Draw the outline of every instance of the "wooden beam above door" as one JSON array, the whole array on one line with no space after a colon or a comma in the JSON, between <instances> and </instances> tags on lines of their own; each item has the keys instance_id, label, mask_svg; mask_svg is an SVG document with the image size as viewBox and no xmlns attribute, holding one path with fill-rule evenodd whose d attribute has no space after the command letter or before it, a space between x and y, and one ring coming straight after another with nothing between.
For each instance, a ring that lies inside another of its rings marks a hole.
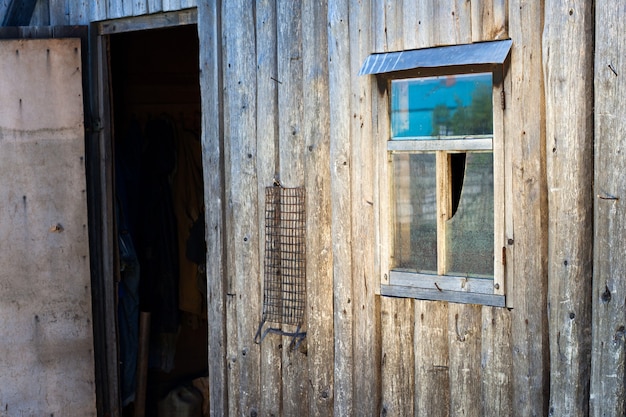
<instances>
[{"instance_id":1,"label":"wooden beam above door","mask_svg":"<svg viewBox=\"0 0 626 417\"><path fill-rule=\"evenodd\" d=\"M142 30L159 29L170 27L197 23L197 10L194 8L178 11L126 18L100 22L98 25L98 33L101 35L109 35L119 33Z\"/></svg>"}]
</instances>

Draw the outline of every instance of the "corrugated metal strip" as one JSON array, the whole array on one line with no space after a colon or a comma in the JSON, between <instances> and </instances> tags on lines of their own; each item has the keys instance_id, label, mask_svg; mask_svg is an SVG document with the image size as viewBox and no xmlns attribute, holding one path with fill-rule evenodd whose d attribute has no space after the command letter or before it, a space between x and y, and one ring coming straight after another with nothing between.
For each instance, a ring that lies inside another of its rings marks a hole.
<instances>
[{"instance_id":1,"label":"corrugated metal strip","mask_svg":"<svg viewBox=\"0 0 626 417\"><path fill-rule=\"evenodd\" d=\"M358 75L378 74L422 68L491 64L502 64L508 55L512 45L512 40L505 40L475 43L469 44L437 47L394 52L373 54L367 57Z\"/></svg>"}]
</instances>

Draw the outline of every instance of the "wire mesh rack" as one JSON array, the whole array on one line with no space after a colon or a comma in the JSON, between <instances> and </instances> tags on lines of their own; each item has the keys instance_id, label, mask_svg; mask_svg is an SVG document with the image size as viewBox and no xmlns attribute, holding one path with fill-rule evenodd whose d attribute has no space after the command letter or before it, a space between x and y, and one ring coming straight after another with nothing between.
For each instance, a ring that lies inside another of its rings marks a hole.
<instances>
[{"instance_id":1,"label":"wire mesh rack","mask_svg":"<svg viewBox=\"0 0 626 417\"><path fill-rule=\"evenodd\" d=\"M266 188L265 215L265 246L264 271L263 309L261 322L255 336L255 342L260 344L269 332L292 337L291 348L297 348L307 334L301 331L306 303L306 226L305 191L304 187L290 188L275 186ZM268 327L264 330L264 326L269 323L281 325L281 327ZM296 327L293 331L287 330L287 326Z\"/></svg>"}]
</instances>

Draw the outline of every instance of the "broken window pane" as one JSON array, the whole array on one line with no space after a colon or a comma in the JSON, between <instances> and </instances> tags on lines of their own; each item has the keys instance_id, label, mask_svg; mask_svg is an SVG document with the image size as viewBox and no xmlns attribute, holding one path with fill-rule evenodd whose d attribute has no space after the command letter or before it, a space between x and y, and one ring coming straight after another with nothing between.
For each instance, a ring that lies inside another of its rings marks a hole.
<instances>
[{"instance_id":1,"label":"broken window pane","mask_svg":"<svg viewBox=\"0 0 626 417\"><path fill-rule=\"evenodd\" d=\"M394 256L392 268L417 270L418 272L437 273L437 225L436 178L436 159L434 153L412 154L402 153L393 155L395 208L394 243Z\"/></svg>"},{"instance_id":2,"label":"broken window pane","mask_svg":"<svg viewBox=\"0 0 626 417\"><path fill-rule=\"evenodd\" d=\"M457 160L465 165L464 174L461 178L462 183L461 192L457 208L450 219L446 223L446 274L450 275L471 276L493 276L494 255L493 170L493 153L471 153L467 152L466 158Z\"/></svg>"}]
</instances>

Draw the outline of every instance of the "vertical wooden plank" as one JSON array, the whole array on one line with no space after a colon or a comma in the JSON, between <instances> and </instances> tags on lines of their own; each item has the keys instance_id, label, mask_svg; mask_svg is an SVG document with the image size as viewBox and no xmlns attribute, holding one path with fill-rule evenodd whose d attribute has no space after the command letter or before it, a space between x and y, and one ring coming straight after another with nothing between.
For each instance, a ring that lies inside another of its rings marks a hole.
<instances>
[{"instance_id":1,"label":"vertical wooden plank","mask_svg":"<svg viewBox=\"0 0 626 417\"><path fill-rule=\"evenodd\" d=\"M508 36L507 19L507 0L475 0L471 2L471 15L472 37L473 42L494 40L499 39L504 39Z\"/></svg>"},{"instance_id":2,"label":"vertical wooden plank","mask_svg":"<svg viewBox=\"0 0 626 417\"><path fill-rule=\"evenodd\" d=\"M375 293L380 283L374 246L376 241L374 214L376 161L375 154L376 150L371 109L375 99L372 95L372 87L376 88L373 77L358 76L358 70L362 63L372 50L371 17L371 2L367 0L353 0L350 4L350 34L352 79L351 84L351 97L352 171L352 210L353 290L353 310L354 330L353 353L356 361L354 367L354 415L367 415L376 410L380 402L380 333Z\"/></svg>"},{"instance_id":3,"label":"vertical wooden plank","mask_svg":"<svg viewBox=\"0 0 626 417\"><path fill-rule=\"evenodd\" d=\"M411 49L428 47L446 44L470 43L471 39L471 28L473 24L472 10L476 7L474 1L470 2L462 0L449 0L433 2L432 0L405 0L404 4L403 21L404 35L404 49Z\"/></svg>"},{"instance_id":4,"label":"vertical wooden plank","mask_svg":"<svg viewBox=\"0 0 626 417\"><path fill-rule=\"evenodd\" d=\"M435 40L436 45L462 44L471 42L471 3L464 0L448 0L446 1L436 2L434 13L436 24L433 29L436 33Z\"/></svg>"},{"instance_id":5,"label":"vertical wooden plank","mask_svg":"<svg viewBox=\"0 0 626 417\"><path fill-rule=\"evenodd\" d=\"M117 307L116 303L117 285L111 277L115 277L114 234L112 222L114 216L113 187L112 140L109 94L110 78L108 49L109 37L97 37L92 33L93 58L91 62L92 73L90 95L92 102L91 107L97 120L101 123L102 129L94 134L95 140L86 142L87 149L93 147L93 153L97 155L93 165L87 164L94 182L98 182L90 192L95 192L96 209L90 212L90 221L99 226L98 248L95 255L101 275L95 284L99 297L94 299L94 307L98 309L98 313L94 312L94 323L101 319L102 326L94 326L95 347L94 354L98 355L101 351L105 356L105 360L96 360L97 381L107 381L97 386L96 393L103 397L97 398L100 412L109 413L111 417L120 417L119 372L119 358L117 350L107 348L112 344L117 345Z\"/></svg>"},{"instance_id":6,"label":"vertical wooden plank","mask_svg":"<svg viewBox=\"0 0 626 417\"><path fill-rule=\"evenodd\" d=\"M67 6L67 14L66 21L71 25L86 25L89 23L90 7L90 2L87 0L76 0L74 1L68 1Z\"/></svg>"},{"instance_id":7,"label":"vertical wooden plank","mask_svg":"<svg viewBox=\"0 0 626 417\"><path fill-rule=\"evenodd\" d=\"M90 14L91 2L88 0L81 0L78 4L78 8L73 12L71 24L89 25L90 21L89 18Z\"/></svg>"},{"instance_id":8,"label":"vertical wooden plank","mask_svg":"<svg viewBox=\"0 0 626 417\"><path fill-rule=\"evenodd\" d=\"M136 16L143 15L147 14L148 10L148 1L146 0L133 0L132 11L133 15Z\"/></svg>"},{"instance_id":9,"label":"vertical wooden plank","mask_svg":"<svg viewBox=\"0 0 626 417\"><path fill-rule=\"evenodd\" d=\"M401 3L403 8L402 13L403 41L404 49L415 49L419 47L419 32L424 28L421 20L423 16L420 12L418 5L418 1L414 0L405 0Z\"/></svg>"},{"instance_id":10,"label":"vertical wooden plank","mask_svg":"<svg viewBox=\"0 0 626 417\"><path fill-rule=\"evenodd\" d=\"M388 52L394 50L399 50L402 44L404 4L408 0L400 0L396 1L386 0L371 0L370 8L371 12L370 25L371 39L373 50L369 53L384 52Z\"/></svg>"},{"instance_id":11,"label":"vertical wooden plank","mask_svg":"<svg viewBox=\"0 0 626 417\"><path fill-rule=\"evenodd\" d=\"M224 274L225 270L224 257L224 186L223 135L221 115L223 108L222 86L221 15L221 1L214 2L200 2L198 9L198 28L200 47L200 70L201 96L203 113L202 120L202 138L207 257L208 352L210 401L210 411L213 416L226 414L227 402L226 347Z\"/></svg>"},{"instance_id":12,"label":"vertical wooden plank","mask_svg":"<svg viewBox=\"0 0 626 417\"><path fill-rule=\"evenodd\" d=\"M626 387L624 383L626 376L626 341L625 332L626 266L625 254L626 218L625 206L626 194L626 180L623 154L626 144L626 106L622 105L626 91L626 51L625 47L626 11L621 3L602 0L595 2L596 37L595 42L595 188L594 275L592 296L593 316L592 373L590 399L590 416L626 415Z\"/></svg>"},{"instance_id":13,"label":"vertical wooden plank","mask_svg":"<svg viewBox=\"0 0 626 417\"><path fill-rule=\"evenodd\" d=\"M222 24L221 41L222 46L223 90L223 113L221 122L224 130L224 174L225 204L226 210L224 214L225 222L225 240L224 244L226 269L224 280L226 337L225 341L227 366L226 373L226 407L222 414L233 415L239 415L243 413L241 409L240 378L240 364L238 360L238 339L242 336L238 334L238 311L236 302L237 290L236 260L237 248L234 236L236 230L233 194L237 194L238 186L232 183L241 180L237 172L232 173L235 163L232 159L241 157L241 141L246 139L239 138L236 117L240 110L238 93L241 94L237 85L241 85L239 79L241 69L236 65L240 65L238 57L244 51L238 50L237 39L238 35L232 22L239 21L242 7L241 2L247 0L241 0L236 4L224 2L220 11ZM167 5L164 1L164 10Z\"/></svg>"},{"instance_id":14,"label":"vertical wooden plank","mask_svg":"<svg viewBox=\"0 0 626 417\"><path fill-rule=\"evenodd\" d=\"M481 392L481 382L482 378L481 365L481 329L482 325L481 318L482 307L475 305L450 303L448 318L448 338L450 356L449 361L450 395L450 414L454 416L464 415L471 416L484 416Z\"/></svg>"},{"instance_id":15,"label":"vertical wooden plank","mask_svg":"<svg viewBox=\"0 0 626 417\"><path fill-rule=\"evenodd\" d=\"M128 17L133 16L133 8L135 0L121 0L122 4L123 15L124 17Z\"/></svg>"},{"instance_id":16,"label":"vertical wooden plank","mask_svg":"<svg viewBox=\"0 0 626 417\"><path fill-rule=\"evenodd\" d=\"M259 145L257 151L258 192L260 205L265 191L265 187L271 186L278 173L278 160L277 156L278 142L278 90L279 82L277 72L277 57L276 4L274 0L262 0L256 4L257 64L257 140ZM280 337L274 335L265 338L261 345L261 360L260 381L263 388L261 392L261 407L259 415L281 415L282 381L282 341ZM265 236L264 232L265 220L264 210L259 210L259 216L258 220L261 227L259 235L259 249L263 252L265 245Z\"/></svg>"},{"instance_id":17,"label":"vertical wooden plank","mask_svg":"<svg viewBox=\"0 0 626 417\"><path fill-rule=\"evenodd\" d=\"M69 4L67 0L49 0L50 20L50 25L55 26L69 25Z\"/></svg>"},{"instance_id":18,"label":"vertical wooden plank","mask_svg":"<svg viewBox=\"0 0 626 417\"><path fill-rule=\"evenodd\" d=\"M433 24L435 15L435 2L428 0L414 0L416 3L417 27L417 47L421 48L433 46L436 44L435 35L436 24Z\"/></svg>"},{"instance_id":19,"label":"vertical wooden plank","mask_svg":"<svg viewBox=\"0 0 626 417\"><path fill-rule=\"evenodd\" d=\"M471 5L471 22L472 42L475 42L485 40L486 35L485 30L492 26L491 22L493 18L492 11L493 13L493 0L474 0Z\"/></svg>"},{"instance_id":20,"label":"vertical wooden plank","mask_svg":"<svg viewBox=\"0 0 626 417\"><path fill-rule=\"evenodd\" d=\"M335 341L334 364L335 369L334 380L334 415L341 416L353 415L353 398L354 386L353 371L354 361L353 352L352 291L351 214L350 210L351 194L351 165L350 90L344 87L350 84L351 70L349 35L349 0L338 0L328 4L329 83L330 107L330 153L332 216L332 237L334 305L334 335Z\"/></svg>"},{"instance_id":21,"label":"vertical wooden plank","mask_svg":"<svg viewBox=\"0 0 626 417\"><path fill-rule=\"evenodd\" d=\"M414 416L414 398L416 389L414 368L410 366L417 358L414 352L414 331L413 312L414 308L412 299L398 299L386 297L382 297L380 301L381 307L381 347L382 351L381 368L381 376L382 394L380 416Z\"/></svg>"},{"instance_id":22,"label":"vertical wooden plank","mask_svg":"<svg viewBox=\"0 0 626 417\"><path fill-rule=\"evenodd\" d=\"M449 310L447 302L421 301L415 300L415 334L414 338L415 360L415 416L428 417L445 417L450 416L450 385L458 382L450 379L450 363L448 331L448 318Z\"/></svg>"},{"instance_id":23,"label":"vertical wooden plank","mask_svg":"<svg viewBox=\"0 0 626 417\"><path fill-rule=\"evenodd\" d=\"M223 5L224 118L224 126L226 157L227 234L228 238L226 244L228 268L227 297L227 355L229 362L229 415L257 413L260 405L260 347L252 342L260 320L260 284L261 276L259 250L258 187L255 157L257 153L256 130L256 71L254 1L243 0Z\"/></svg>"},{"instance_id":24,"label":"vertical wooden plank","mask_svg":"<svg viewBox=\"0 0 626 417\"><path fill-rule=\"evenodd\" d=\"M550 354L550 416L588 416L591 357L591 300L589 296L591 289L593 237L593 198L592 193L593 161L589 156L593 151L593 1L581 1L574 4L561 0L547 0L545 7L545 19L543 37L546 113L546 148L549 223L548 236L548 299Z\"/></svg>"},{"instance_id":25,"label":"vertical wooden plank","mask_svg":"<svg viewBox=\"0 0 626 417\"><path fill-rule=\"evenodd\" d=\"M466 0L454 0L450 14L455 30L454 33L454 43L459 44L471 43L472 39L472 30L471 7L472 3ZM450 32L444 29L445 24L439 26L439 28L445 32Z\"/></svg>"},{"instance_id":26,"label":"vertical wooden plank","mask_svg":"<svg viewBox=\"0 0 626 417\"><path fill-rule=\"evenodd\" d=\"M107 14L106 18L109 19L119 18L124 16L124 9L123 0L107 0Z\"/></svg>"},{"instance_id":27,"label":"vertical wooden plank","mask_svg":"<svg viewBox=\"0 0 626 417\"><path fill-rule=\"evenodd\" d=\"M180 8L183 9L188 8L192 8L197 6L197 0L181 0L181 3Z\"/></svg>"},{"instance_id":28,"label":"vertical wooden plank","mask_svg":"<svg viewBox=\"0 0 626 417\"><path fill-rule=\"evenodd\" d=\"M107 13L107 8L108 0L93 0L90 5L89 18L91 23L93 22L106 19Z\"/></svg>"},{"instance_id":29,"label":"vertical wooden plank","mask_svg":"<svg viewBox=\"0 0 626 417\"><path fill-rule=\"evenodd\" d=\"M493 0L492 6L493 20L494 24L491 31L487 31L483 30L485 33L490 32L493 39L505 39L509 38L509 0Z\"/></svg>"},{"instance_id":30,"label":"vertical wooden plank","mask_svg":"<svg viewBox=\"0 0 626 417\"><path fill-rule=\"evenodd\" d=\"M304 161L305 185L307 192L307 304L307 352L309 387L309 416L323 417L332 415L333 409L334 354L333 349L333 280L331 224L330 143L329 132L330 128L328 68L327 2L303 2L302 17L303 73L303 118L302 123L304 144L306 148Z\"/></svg>"},{"instance_id":31,"label":"vertical wooden plank","mask_svg":"<svg viewBox=\"0 0 626 417\"><path fill-rule=\"evenodd\" d=\"M170 11L179 10L181 5L181 0L162 0L163 7L163 11Z\"/></svg>"},{"instance_id":32,"label":"vertical wooden plank","mask_svg":"<svg viewBox=\"0 0 626 417\"><path fill-rule=\"evenodd\" d=\"M386 40L386 32L385 27L386 23L385 14L385 0L372 0L372 26L371 28L374 46L373 54L387 51Z\"/></svg>"},{"instance_id":33,"label":"vertical wooden plank","mask_svg":"<svg viewBox=\"0 0 626 417\"><path fill-rule=\"evenodd\" d=\"M385 40L384 41L385 47L386 45L385 51L393 51L402 49L403 33L403 6L404 0L396 1L398 0L380 0L383 4L382 14L384 18L383 22Z\"/></svg>"},{"instance_id":34,"label":"vertical wooden plank","mask_svg":"<svg viewBox=\"0 0 626 417\"><path fill-rule=\"evenodd\" d=\"M163 11L163 1L161 0L147 0L147 12L150 13L156 13L158 12ZM197 7L201 7L201 3L200 5Z\"/></svg>"},{"instance_id":35,"label":"vertical wooden plank","mask_svg":"<svg viewBox=\"0 0 626 417\"><path fill-rule=\"evenodd\" d=\"M277 2L277 63L279 84L278 89L278 102L280 115L279 130L280 181L286 187L293 187L302 186L304 182L304 142L302 128L302 120L303 100L302 96L303 82L303 71L302 56L303 52L302 33L302 9L292 1L283 0Z\"/></svg>"},{"instance_id":36,"label":"vertical wooden plank","mask_svg":"<svg viewBox=\"0 0 626 417\"><path fill-rule=\"evenodd\" d=\"M548 376L549 364L546 305L547 283L547 241L545 232L547 228L547 204L545 174L545 125L541 49L541 37L543 17L543 6L541 2L528 2L520 0L509 0L509 29L511 38L516 39L511 52L510 79L512 80L511 99L506 101L505 120L507 145L510 149L512 172L513 237L513 243L510 247L514 264L512 272L512 289L508 295L514 309L512 315L513 388L514 392L513 405L514 415L524 416L535 415L548 415Z\"/></svg>"},{"instance_id":37,"label":"vertical wooden plank","mask_svg":"<svg viewBox=\"0 0 626 417\"><path fill-rule=\"evenodd\" d=\"M513 415L512 402L513 398L512 385L512 353L510 348L511 332L511 313L508 309L484 306L482 310L482 336L481 353L482 375L482 400L484 416L504 417Z\"/></svg>"},{"instance_id":38,"label":"vertical wooden plank","mask_svg":"<svg viewBox=\"0 0 626 417\"><path fill-rule=\"evenodd\" d=\"M303 92L302 77L302 12L300 3L287 0L277 1L277 63L279 84L278 89L278 103L280 119L278 124L279 142L279 175L281 183L286 187L304 186L304 156L305 148L302 127ZM306 348L308 342L303 343L298 350L287 349L292 339L284 336L282 388L283 392L283 412L287 415L301 414L307 409L309 388L307 372ZM315 193L307 190L307 200L314 197ZM311 298L308 293L307 300Z\"/></svg>"}]
</instances>

